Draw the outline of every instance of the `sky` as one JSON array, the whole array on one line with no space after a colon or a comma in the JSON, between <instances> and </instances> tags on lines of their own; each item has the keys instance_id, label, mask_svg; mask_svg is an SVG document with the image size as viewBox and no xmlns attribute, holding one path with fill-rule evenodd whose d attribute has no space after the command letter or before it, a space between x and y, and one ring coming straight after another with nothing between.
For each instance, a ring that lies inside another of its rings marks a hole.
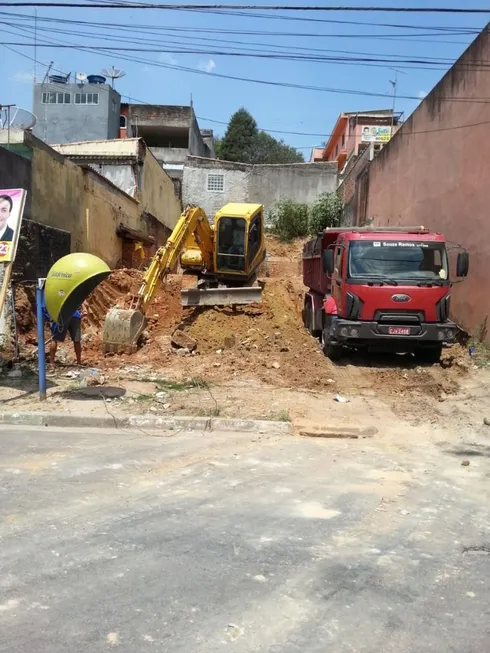
<instances>
[{"instance_id":1,"label":"sky","mask_svg":"<svg viewBox=\"0 0 490 653\"><path fill-rule=\"evenodd\" d=\"M490 19L489 3L484 0L340 0L336 1L318 0L318 5L465 8L489 9L488 14L424 14L375 12L249 11L219 13L207 11L143 9L99 9L90 7L90 0L85 8L60 8L38 7L36 24L34 20L34 8L0 7L0 56L2 75L0 104L13 104L32 111L32 82L36 55L36 79L41 82L50 63L55 72L98 74L104 68L112 66L125 70L125 76L116 81L116 87L126 101L162 104L189 105L191 98L201 128L210 128L221 136L232 113L242 106L248 109L262 128L302 151L307 160L312 147L327 140L340 112L392 108L393 82L397 76L396 110L408 116ZM224 78L219 75L330 89L334 92L262 84ZM328 61L326 57L374 58L379 61L346 63ZM284 4L305 5L313 2L285 0ZM423 59L427 64L408 64L407 59ZM75 49L81 46L107 49L94 51ZM131 51L130 47L157 50L152 52ZM87 21L95 25L75 24L61 21ZM35 56L34 35L35 23L37 27L37 50ZM242 0L228 0L227 4L243 4ZM52 46L56 43L71 46L61 49ZM353 94L339 93L339 89L357 92ZM374 97L369 94L381 94L387 97ZM230 56L232 52L248 56ZM256 5L268 4L261 0Z\"/></svg>"}]
</instances>

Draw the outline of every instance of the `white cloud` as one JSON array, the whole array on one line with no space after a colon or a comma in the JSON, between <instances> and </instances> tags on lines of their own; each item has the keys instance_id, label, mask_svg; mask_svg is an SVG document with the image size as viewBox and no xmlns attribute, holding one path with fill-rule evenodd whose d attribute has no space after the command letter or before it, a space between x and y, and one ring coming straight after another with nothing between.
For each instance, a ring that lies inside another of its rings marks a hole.
<instances>
[{"instance_id":1,"label":"white cloud","mask_svg":"<svg viewBox=\"0 0 490 653\"><path fill-rule=\"evenodd\" d=\"M423 99L429 94L426 91L422 90L421 90L417 93L418 98Z\"/></svg>"},{"instance_id":2,"label":"white cloud","mask_svg":"<svg viewBox=\"0 0 490 653\"><path fill-rule=\"evenodd\" d=\"M207 61L201 62L198 64L198 68L208 73L212 72L216 67L216 64L214 60L210 59Z\"/></svg>"},{"instance_id":3,"label":"white cloud","mask_svg":"<svg viewBox=\"0 0 490 653\"><path fill-rule=\"evenodd\" d=\"M32 83L33 81L33 74L32 72L24 71L18 71L13 75L12 79L13 81L21 83Z\"/></svg>"},{"instance_id":4,"label":"white cloud","mask_svg":"<svg viewBox=\"0 0 490 653\"><path fill-rule=\"evenodd\" d=\"M171 65L175 65L179 62L178 61L171 53L160 53L159 57L158 58L160 62Z\"/></svg>"}]
</instances>

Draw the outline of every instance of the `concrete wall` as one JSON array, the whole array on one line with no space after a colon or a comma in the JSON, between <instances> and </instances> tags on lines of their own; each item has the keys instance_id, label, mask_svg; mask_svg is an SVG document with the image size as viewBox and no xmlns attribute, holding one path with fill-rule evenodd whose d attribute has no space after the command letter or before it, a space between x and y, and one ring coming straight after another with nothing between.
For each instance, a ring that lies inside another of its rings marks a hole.
<instances>
[{"instance_id":1,"label":"concrete wall","mask_svg":"<svg viewBox=\"0 0 490 653\"><path fill-rule=\"evenodd\" d=\"M69 143L81 141L119 138L120 101L120 94L107 84L58 84L47 83L35 85L34 89L33 112L36 116L37 122L33 130L34 135L46 142L51 144L62 143ZM69 93L72 101L68 104L42 104L42 97L44 92ZM99 93L99 103L90 105L75 104L75 93Z\"/></svg>"},{"instance_id":2,"label":"concrete wall","mask_svg":"<svg viewBox=\"0 0 490 653\"><path fill-rule=\"evenodd\" d=\"M281 199L293 199L299 202L313 203L322 193L335 191L337 183L337 165L333 163L319 163L264 165L255 165L227 162L193 157L189 157L184 168L183 185L183 204L200 204L211 218L224 205L229 202L254 202L263 203L267 210ZM207 179L210 174L224 174L224 192L207 191Z\"/></svg>"},{"instance_id":3,"label":"concrete wall","mask_svg":"<svg viewBox=\"0 0 490 653\"><path fill-rule=\"evenodd\" d=\"M468 330L478 329L490 314L490 295L488 291L488 281L490 274L490 225L489 221L490 193L489 174L490 150L488 102L480 99L490 97L490 75L478 63L490 59L490 35L487 27L427 97L370 166L367 215L374 217L375 223L395 225L423 224L446 235L447 239L465 245L470 253L470 274L467 280L454 288L452 295L452 311L454 318Z\"/></svg>"},{"instance_id":4,"label":"concrete wall","mask_svg":"<svg viewBox=\"0 0 490 653\"><path fill-rule=\"evenodd\" d=\"M167 227L173 228L177 222L181 212L181 207L179 199L175 195L174 185L171 178L166 174L157 160L148 149L144 161L143 172L142 189L140 198L143 211L154 216Z\"/></svg>"},{"instance_id":5,"label":"concrete wall","mask_svg":"<svg viewBox=\"0 0 490 653\"><path fill-rule=\"evenodd\" d=\"M181 164L185 162L189 153L188 148L177 148L155 147L150 147L151 151L157 160L162 163L174 163Z\"/></svg>"},{"instance_id":6,"label":"concrete wall","mask_svg":"<svg viewBox=\"0 0 490 653\"><path fill-rule=\"evenodd\" d=\"M341 223L342 226L351 226L355 225L358 218L360 222L360 214L365 212L365 207L366 201L362 192L363 187L362 180L367 173L367 169L375 154L374 144L370 144L360 155L351 157L345 167L345 171L342 175L342 179L337 191L337 193L343 204Z\"/></svg>"},{"instance_id":7,"label":"concrete wall","mask_svg":"<svg viewBox=\"0 0 490 653\"><path fill-rule=\"evenodd\" d=\"M196 156L209 158L211 153L202 136L197 121L196 116L192 110L192 117L189 134L189 154ZM186 161L184 159L182 162Z\"/></svg>"},{"instance_id":8,"label":"concrete wall","mask_svg":"<svg viewBox=\"0 0 490 653\"><path fill-rule=\"evenodd\" d=\"M31 186L31 161L8 150L4 147L0 146L0 188L4 189L13 188L22 188L30 190ZM24 214L24 218L30 218L31 214L31 194L28 192Z\"/></svg>"},{"instance_id":9,"label":"concrete wall","mask_svg":"<svg viewBox=\"0 0 490 653\"><path fill-rule=\"evenodd\" d=\"M25 160L27 165L31 165L31 183L29 188L31 200L31 218L35 221L70 233L72 251L86 251L102 257L112 268L120 262L122 254L122 240L116 233L116 228L121 224L145 237L154 237L156 245L162 244L168 236L168 228L174 226L180 214L180 203L175 197L173 183L150 153L145 153L143 164L143 185L137 199L131 197L89 167L76 164L27 132L21 135L23 141L17 146L30 152L31 160Z\"/></svg>"}]
</instances>

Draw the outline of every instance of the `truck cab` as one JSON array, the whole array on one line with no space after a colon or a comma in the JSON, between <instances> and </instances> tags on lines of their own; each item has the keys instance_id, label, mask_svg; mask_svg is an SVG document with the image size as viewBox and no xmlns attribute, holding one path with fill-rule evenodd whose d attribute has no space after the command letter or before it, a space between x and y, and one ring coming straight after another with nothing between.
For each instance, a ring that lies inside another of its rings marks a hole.
<instances>
[{"instance_id":1,"label":"truck cab","mask_svg":"<svg viewBox=\"0 0 490 653\"><path fill-rule=\"evenodd\" d=\"M451 278L449 255L444 236L420 227L387 228L367 227L368 228L327 229L315 239L306 244L303 253L303 281L309 289L306 294L303 317L305 325L313 335L320 336L325 353L332 358L338 358L345 347L398 352L411 352L430 362L439 360L443 344L454 342L458 328L449 318L451 288L454 282ZM468 274L469 261L467 252L458 245L455 277L462 278Z\"/></svg>"}]
</instances>

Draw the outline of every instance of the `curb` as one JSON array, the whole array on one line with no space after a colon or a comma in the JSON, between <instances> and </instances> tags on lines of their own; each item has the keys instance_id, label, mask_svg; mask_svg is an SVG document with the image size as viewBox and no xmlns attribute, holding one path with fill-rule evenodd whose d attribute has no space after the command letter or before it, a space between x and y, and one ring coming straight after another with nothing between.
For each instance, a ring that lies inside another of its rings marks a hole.
<instances>
[{"instance_id":1,"label":"curb","mask_svg":"<svg viewBox=\"0 0 490 653\"><path fill-rule=\"evenodd\" d=\"M58 413L42 412L16 412L12 413L0 413L0 425L52 427L123 429L139 428L186 431L235 431L284 435L288 435L292 433L291 423L261 420L194 417L184 417L130 416L121 418L105 417Z\"/></svg>"}]
</instances>

